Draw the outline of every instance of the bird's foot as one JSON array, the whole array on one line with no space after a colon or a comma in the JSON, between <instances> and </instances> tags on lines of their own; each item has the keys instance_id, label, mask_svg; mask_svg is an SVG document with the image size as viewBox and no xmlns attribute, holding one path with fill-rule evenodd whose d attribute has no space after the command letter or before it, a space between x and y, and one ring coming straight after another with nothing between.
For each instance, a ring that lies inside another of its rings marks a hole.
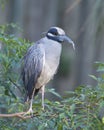
<instances>
[{"instance_id":1,"label":"bird's foot","mask_svg":"<svg viewBox=\"0 0 104 130\"><path fill-rule=\"evenodd\" d=\"M33 111L31 107L24 115L24 116L28 115L32 115L30 116L33 117Z\"/></svg>"}]
</instances>

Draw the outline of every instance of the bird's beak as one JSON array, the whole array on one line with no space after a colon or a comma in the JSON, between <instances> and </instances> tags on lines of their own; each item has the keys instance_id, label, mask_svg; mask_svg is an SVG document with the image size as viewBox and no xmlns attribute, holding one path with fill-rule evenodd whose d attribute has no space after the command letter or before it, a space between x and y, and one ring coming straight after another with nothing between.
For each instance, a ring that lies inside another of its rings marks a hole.
<instances>
[{"instance_id":1,"label":"bird's beak","mask_svg":"<svg viewBox=\"0 0 104 130\"><path fill-rule=\"evenodd\" d=\"M64 42L67 42L71 44L72 44L74 51L75 49L75 44L74 43L68 36L64 35L60 37L62 38L60 39Z\"/></svg>"}]
</instances>

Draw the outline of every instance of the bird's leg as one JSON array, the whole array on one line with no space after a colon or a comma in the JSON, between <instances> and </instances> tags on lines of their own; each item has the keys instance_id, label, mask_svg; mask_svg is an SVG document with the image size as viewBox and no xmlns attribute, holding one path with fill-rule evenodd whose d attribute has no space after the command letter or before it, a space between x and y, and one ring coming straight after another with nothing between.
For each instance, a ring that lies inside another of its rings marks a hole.
<instances>
[{"instance_id":1,"label":"bird's leg","mask_svg":"<svg viewBox=\"0 0 104 130\"><path fill-rule=\"evenodd\" d=\"M33 101L33 97L30 101L30 107L28 111L29 112L32 114L33 114L32 105Z\"/></svg>"},{"instance_id":2,"label":"bird's leg","mask_svg":"<svg viewBox=\"0 0 104 130\"><path fill-rule=\"evenodd\" d=\"M33 116L33 112L32 107L33 97L30 101L30 105L29 109L24 115L24 116L30 114Z\"/></svg>"},{"instance_id":3,"label":"bird's leg","mask_svg":"<svg viewBox=\"0 0 104 130\"><path fill-rule=\"evenodd\" d=\"M43 86L41 90L42 90L42 107L44 111L44 92L45 86Z\"/></svg>"},{"instance_id":4,"label":"bird's leg","mask_svg":"<svg viewBox=\"0 0 104 130\"><path fill-rule=\"evenodd\" d=\"M32 105L34 96L35 88L32 94L31 100L30 101L30 105L29 110L23 115L31 114L33 117L33 114Z\"/></svg>"}]
</instances>

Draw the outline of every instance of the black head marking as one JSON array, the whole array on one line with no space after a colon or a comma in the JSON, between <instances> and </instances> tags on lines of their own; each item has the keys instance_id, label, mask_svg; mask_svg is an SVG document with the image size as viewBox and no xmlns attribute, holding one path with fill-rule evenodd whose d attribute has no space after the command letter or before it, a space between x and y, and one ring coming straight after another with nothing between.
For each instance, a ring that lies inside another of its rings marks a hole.
<instances>
[{"instance_id":1,"label":"black head marking","mask_svg":"<svg viewBox=\"0 0 104 130\"><path fill-rule=\"evenodd\" d=\"M58 30L56 28L52 28L48 31L48 35L49 33L56 36L58 35Z\"/></svg>"},{"instance_id":2,"label":"black head marking","mask_svg":"<svg viewBox=\"0 0 104 130\"><path fill-rule=\"evenodd\" d=\"M48 39L49 39L62 43L60 42L64 42L60 39L60 36L65 34L63 30L61 28L55 27L51 27L47 33L46 35Z\"/></svg>"}]
</instances>

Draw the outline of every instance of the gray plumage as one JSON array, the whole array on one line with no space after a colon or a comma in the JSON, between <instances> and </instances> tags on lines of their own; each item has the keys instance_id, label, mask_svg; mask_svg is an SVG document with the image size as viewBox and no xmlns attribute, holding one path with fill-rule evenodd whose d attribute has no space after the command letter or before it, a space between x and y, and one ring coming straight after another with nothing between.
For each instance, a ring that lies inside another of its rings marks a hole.
<instances>
[{"instance_id":1,"label":"gray plumage","mask_svg":"<svg viewBox=\"0 0 104 130\"><path fill-rule=\"evenodd\" d=\"M23 82L27 93L27 100L31 100L29 112L32 112L32 103L33 97L37 94L40 89L42 89L42 105L44 109L44 87L53 77L57 70L59 64L61 52L61 48L62 48L60 43L66 41L72 44L74 49L74 44L72 40L66 36L64 31L60 28L56 27L51 27L47 33L46 32L46 36L35 43L28 49L26 55L25 55L23 60L22 75Z\"/></svg>"},{"instance_id":2,"label":"gray plumage","mask_svg":"<svg viewBox=\"0 0 104 130\"><path fill-rule=\"evenodd\" d=\"M42 47L41 48L41 44L39 44L39 42L35 44L30 47L27 52L25 56L24 57L24 65L22 74L23 78L23 82L25 87L27 91L27 98L31 99L32 94L36 83L38 78L39 77L42 70L43 64L44 51ZM35 92L34 94L36 94Z\"/></svg>"},{"instance_id":3,"label":"gray plumage","mask_svg":"<svg viewBox=\"0 0 104 130\"><path fill-rule=\"evenodd\" d=\"M61 44L57 42L50 40L49 41L46 37L44 38L43 38L30 47L27 52L25 56L24 57L24 64L22 74L23 78L23 82L25 87L27 91L27 98L31 99L33 91L34 89L34 95L36 95L39 90L42 86L47 84L50 79L52 78L56 71L59 64L60 57L61 51ZM53 52L55 51L56 53Z\"/></svg>"}]
</instances>

